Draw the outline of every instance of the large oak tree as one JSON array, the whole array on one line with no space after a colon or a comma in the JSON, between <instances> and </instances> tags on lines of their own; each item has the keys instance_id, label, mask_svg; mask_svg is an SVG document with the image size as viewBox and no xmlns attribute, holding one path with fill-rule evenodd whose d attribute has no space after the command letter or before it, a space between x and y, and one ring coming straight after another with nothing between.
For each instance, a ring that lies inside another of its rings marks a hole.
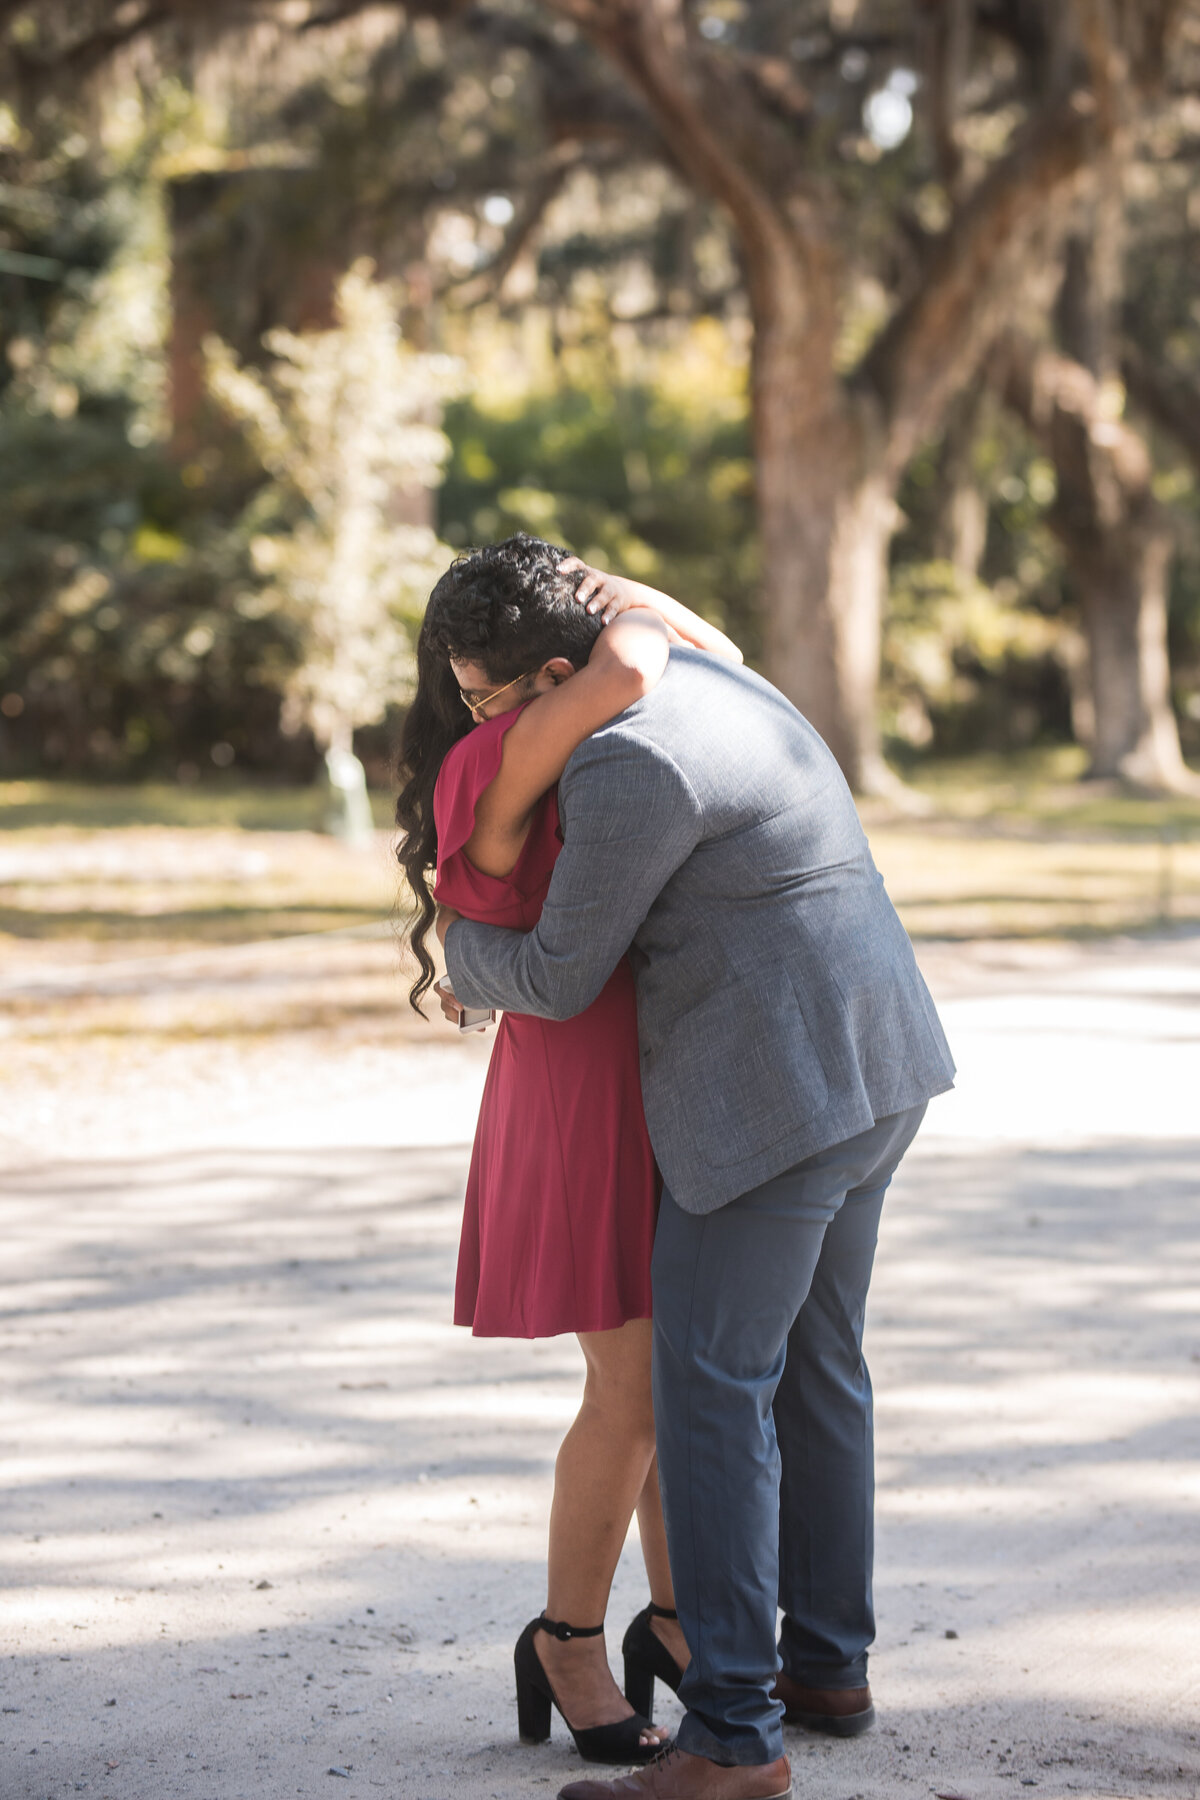
<instances>
[{"instance_id":1,"label":"large oak tree","mask_svg":"<svg viewBox=\"0 0 1200 1800\"><path fill-rule=\"evenodd\" d=\"M1062 6L937 4L748 9L746 51L706 36L698 9L678 0L544 0L608 54L643 101L678 168L725 207L736 231L754 326L753 396L767 671L821 729L853 783L867 789L885 784L875 723L879 633L898 479L918 445L937 428L948 399L970 379L1001 318L1060 224L1057 214L1138 101L1160 78L1174 6L1081 0ZM924 75L917 99L944 218L932 232L904 212L913 250L892 315L856 365L841 367L842 330L851 294L856 193L823 129L818 103L828 81L806 87L779 55L802 11L844 73L867 66L880 86L903 64ZM1008 104L1018 116L998 155L972 154L966 116L974 49L981 35L994 53L979 113L998 109L995 70L1005 69Z\"/></svg>"},{"instance_id":2,"label":"large oak tree","mask_svg":"<svg viewBox=\"0 0 1200 1800\"><path fill-rule=\"evenodd\" d=\"M1159 82L1186 0L765 0L740 6L681 0L414 0L406 12L435 17L450 31L521 40L533 56L556 57L577 33L616 74L627 104L614 104L612 79L573 80L569 119L558 108L558 137L631 132L724 211L736 241L753 325L752 385L766 670L820 728L852 782L864 790L888 786L875 723L880 626L899 478L916 447L937 429L950 398L970 380L1032 270L1065 228L1067 203ZM116 8L71 8L64 41L79 67L143 33L202 18L204 30L282 11L269 0L132 0ZM846 333L868 267L890 298L879 328L856 359ZM285 14L301 30L363 11L363 0L318 0ZM877 97L890 92L892 121L913 94L915 131L893 158Z\"/></svg>"}]
</instances>

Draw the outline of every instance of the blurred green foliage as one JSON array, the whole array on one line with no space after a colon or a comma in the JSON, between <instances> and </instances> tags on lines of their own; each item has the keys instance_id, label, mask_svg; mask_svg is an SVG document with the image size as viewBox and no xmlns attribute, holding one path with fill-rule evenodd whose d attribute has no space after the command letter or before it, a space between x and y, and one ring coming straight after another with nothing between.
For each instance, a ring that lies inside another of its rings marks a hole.
<instances>
[{"instance_id":1,"label":"blurred green foliage","mask_svg":"<svg viewBox=\"0 0 1200 1800\"><path fill-rule=\"evenodd\" d=\"M952 484L945 439L925 446L908 469L900 498L904 521L893 542L890 605L884 629L883 725L893 753L910 762L915 751L957 756L973 750L1009 752L1069 740L1071 733L1070 673L1080 654L1074 618L1064 600L1062 556L1044 518L1055 493L1053 468L1033 452L1014 422L988 399L969 412L970 442L962 477L979 512L976 566L964 567L951 556L946 515Z\"/></svg>"},{"instance_id":2,"label":"blurred green foliage","mask_svg":"<svg viewBox=\"0 0 1200 1800\"><path fill-rule=\"evenodd\" d=\"M453 449L439 501L442 536L455 547L484 543L523 528L568 546L589 561L617 569L669 590L734 636L753 660L759 647L754 598L757 571L750 448L744 370L721 326L701 320L658 358L653 377L623 372L601 340L591 339L546 361L528 391L489 395L486 384L447 408L445 424Z\"/></svg>"},{"instance_id":3,"label":"blurred green foliage","mask_svg":"<svg viewBox=\"0 0 1200 1800\"><path fill-rule=\"evenodd\" d=\"M130 446L121 408L84 406L69 420L0 412L0 688L9 767L121 774L182 766L183 780L236 757L252 766L304 768L306 759L279 741L279 684L297 659L287 623L257 612L253 594L238 586L239 545L206 514L199 514L189 492L154 450Z\"/></svg>"},{"instance_id":4,"label":"blurred green foliage","mask_svg":"<svg viewBox=\"0 0 1200 1800\"><path fill-rule=\"evenodd\" d=\"M162 415L165 252L153 166L159 125L140 114L100 158L64 106L47 99L25 123L0 106L0 726L0 762L7 768L122 774L168 768L187 780L236 756L261 767L288 765L290 749L278 739L278 682L295 660L287 630L257 613L234 579L241 560L229 503L247 476L235 465L208 492L163 455Z\"/></svg>"}]
</instances>

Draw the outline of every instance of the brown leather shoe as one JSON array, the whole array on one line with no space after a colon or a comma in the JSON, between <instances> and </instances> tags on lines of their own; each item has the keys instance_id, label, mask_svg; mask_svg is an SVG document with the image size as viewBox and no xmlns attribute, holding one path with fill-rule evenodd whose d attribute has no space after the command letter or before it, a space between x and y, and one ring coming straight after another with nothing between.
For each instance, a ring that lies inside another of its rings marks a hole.
<instances>
[{"instance_id":1,"label":"brown leather shoe","mask_svg":"<svg viewBox=\"0 0 1200 1800\"><path fill-rule=\"evenodd\" d=\"M786 1756L765 1765L724 1766L673 1747L659 1755L653 1762L623 1778L611 1781L586 1780L570 1783L561 1790L557 1800L790 1800L792 1789L789 1763Z\"/></svg>"},{"instance_id":2,"label":"brown leather shoe","mask_svg":"<svg viewBox=\"0 0 1200 1800\"><path fill-rule=\"evenodd\" d=\"M875 1722L875 1712L869 1686L846 1689L818 1689L805 1687L781 1671L772 1694L785 1705L784 1723L840 1737L855 1737L868 1731Z\"/></svg>"}]
</instances>

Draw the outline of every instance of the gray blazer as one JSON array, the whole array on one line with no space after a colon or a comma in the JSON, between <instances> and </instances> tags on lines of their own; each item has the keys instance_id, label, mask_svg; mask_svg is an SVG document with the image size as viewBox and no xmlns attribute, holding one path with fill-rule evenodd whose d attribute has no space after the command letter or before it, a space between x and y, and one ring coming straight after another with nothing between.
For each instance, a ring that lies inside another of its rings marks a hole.
<instances>
[{"instance_id":1,"label":"gray blazer","mask_svg":"<svg viewBox=\"0 0 1200 1800\"><path fill-rule=\"evenodd\" d=\"M627 949L635 971L643 1090L650 1137L667 1185L682 1209L707 1213L802 1160L952 1086L954 1067L930 996L873 861L847 785L823 740L783 696L759 676L714 656L674 648L661 684L580 746L563 773L558 793L564 840L539 924L529 935L461 920L446 935L447 964L458 1000L559 1020L587 1008Z\"/></svg>"}]
</instances>

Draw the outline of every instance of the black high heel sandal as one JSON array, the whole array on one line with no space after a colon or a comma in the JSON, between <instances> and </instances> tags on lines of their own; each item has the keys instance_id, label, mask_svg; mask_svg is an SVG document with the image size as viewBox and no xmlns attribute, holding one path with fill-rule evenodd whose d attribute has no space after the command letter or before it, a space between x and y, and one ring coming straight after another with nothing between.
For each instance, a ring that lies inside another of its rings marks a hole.
<instances>
[{"instance_id":1,"label":"black high heel sandal","mask_svg":"<svg viewBox=\"0 0 1200 1800\"><path fill-rule=\"evenodd\" d=\"M650 1622L653 1616L677 1621L678 1615L674 1610L660 1607L652 1602L630 1622L622 1643L626 1698L638 1713L653 1721L654 1682L657 1678L677 1693L685 1671L677 1662L667 1647L652 1630Z\"/></svg>"},{"instance_id":2,"label":"black high heel sandal","mask_svg":"<svg viewBox=\"0 0 1200 1800\"><path fill-rule=\"evenodd\" d=\"M544 1630L562 1641L603 1635L603 1624L583 1629L540 1616L526 1626L516 1644L514 1655L519 1732L522 1743L542 1743L550 1737L552 1706L558 1709L572 1736L580 1755L587 1761L617 1766L648 1763L667 1746L658 1741L644 1746L639 1739L651 1722L636 1712L624 1720L577 1730L566 1715L541 1664L534 1641L537 1633Z\"/></svg>"}]
</instances>

